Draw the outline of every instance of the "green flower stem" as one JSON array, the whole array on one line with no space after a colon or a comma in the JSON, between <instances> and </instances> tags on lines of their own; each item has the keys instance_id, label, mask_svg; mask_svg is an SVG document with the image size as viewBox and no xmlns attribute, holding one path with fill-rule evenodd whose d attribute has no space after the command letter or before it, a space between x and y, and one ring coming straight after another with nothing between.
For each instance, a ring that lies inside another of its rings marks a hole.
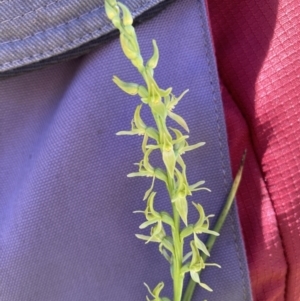
<instances>
[{"instance_id":1,"label":"green flower stem","mask_svg":"<svg viewBox=\"0 0 300 301\"><path fill-rule=\"evenodd\" d=\"M183 242L180 237L180 231L181 233L180 224L180 216L178 212L174 203L172 203L173 217L174 223L174 227L172 230L172 235L174 248L173 267L173 301L181 301L183 287L184 275L182 275L181 271L183 256ZM166 184L166 187L169 193L170 202L172 198L172 192L175 186L174 179L168 175L168 180ZM166 124L166 120L161 124L156 117L154 113L153 115L159 132L165 132L169 134Z\"/></svg>"},{"instance_id":2,"label":"green flower stem","mask_svg":"<svg viewBox=\"0 0 300 301\"><path fill-rule=\"evenodd\" d=\"M173 213L174 223L175 224L174 229L172 232L173 239L174 243L174 248L175 250L173 266L173 284L174 296L173 294L174 301L179 301L181 300L183 285L184 276L181 275L181 271L183 248L183 244L180 238L180 217L178 213L174 204L172 205L173 209Z\"/></svg>"},{"instance_id":3,"label":"green flower stem","mask_svg":"<svg viewBox=\"0 0 300 301\"><path fill-rule=\"evenodd\" d=\"M137 165L139 170L126 176L131 177L153 177L151 186L145 193L143 199L147 201L146 210L134 212L144 214L146 219L140 226L141 230L151 226L150 235L136 234L136 237L147 242L158 243L160 252L171 266L171 274L173 281L173 301L181 301L185 274L190 272L191 278L205 290L213 291L208 285L200 281L199 272L207 266L212 265L219 267L219 265L211 263L205 264L206 257L215 242L215 236L219 235L218 231L222 226L230 208L235 192L231 192L228 202L219 219L214 232L209 227L209 220L213 215L206 215L200 203L191 202L200 215L198 221L194 224L188 224L189 203L187 197L200 190L211 191L207 188L202 186L206 181L199 181L191 185L188 181L186 171L186 166L182 157L185 153L204 146L204 141L190 146L187 140L190 136L182 133L179 129L167 126L167 120L171 119L188 133L189 129L185 120L179 115L172 111L188 90L184 92L178 97L173 94L171 87L165 90L160 88L154 78L154 71L159 59L159 51L155 40L152 41L153 55L145 64L141 55L139 45L133 24L133 18L128 8L116 0L105 0L105 9L108 17L120 32L120 43L124 54L138 70L145 82L145 86L134 83L124 82L115 75L112 80L121 90L130 95L138 95L143 103L151 110L156 127L146 125L141 116L142 103L137 106L131 124L131 130L118 132L117 135L143 135L143 140L142 144L143 158ZM172 206L173 216L167 212L157 212L154 207L154 199L157 193L153 191L155 179L163 181L167 188ZM150 300L146 295L146 301L169 301L169 298L159 296L165 284L161 282L152 290L146 285L148 291L154 299ZM164 167L153 167L150 162L150 156L155 150L160 150ZM190 241L190 252L183 254L184 238L192 235L194 239ZM214 236L208 239L207 247L197 235L209 234ZM187 294L191 297L194 289L195 283L189 286ZM168 236L165 230L166 225L171 227L172 237ZM185 226L181 230L181 220Z\"/></svg>"},{"instance_id":4,"label":"green flower stem","mask_svg":"<svg viewBox=\"0 0 300 301\"><path fill-rule=\"evenodd\" d=\"M220 215L219 216L215 226L212 230L219 233L221 229L231 208L237 192L242 176L246 154L246 149L241 160L240 166L235 178L228 196L224 206ZM191 301L195 289L196 283L191 279L190 279L182 301ZM216 236L212 235L210 235L207 241L206 246L209 252L211 251L214 245L216 238ZM207 254L203 254L202 257L204 261L205 262L207 258ZM199 275L201 272L200 270Z\"/></svg>"}]
</instances>

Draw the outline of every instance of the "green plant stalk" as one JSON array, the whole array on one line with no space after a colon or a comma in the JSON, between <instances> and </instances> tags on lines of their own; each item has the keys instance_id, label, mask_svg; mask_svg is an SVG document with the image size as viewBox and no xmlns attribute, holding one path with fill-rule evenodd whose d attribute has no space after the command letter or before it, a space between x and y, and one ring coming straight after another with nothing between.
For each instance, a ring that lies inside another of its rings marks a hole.
<instances>
[{"instance_id":1,"label":"green plant stalk","mask_svg":"<svg viewBox=\"0 0 300 301\"><path fill-rule=\"evenodd\" d=\"M219 216L213 230L219 233L222 228L225 221L232 206L234 200L241 181L244 166L246 155L246 149L245 151L242 158L239 169L233 182L232 186L225 203L220 215ZM190 279L182 301L191 301L195 288L196 283ZM209 252L211 251L213 247L216 240L216 236L210 235L207 241L206 245ZM204 253L202 257L205 262L207 258L208 257ZM201 272L200 270L199 275Z\"/></svg>"},{"instance_id":2,"label":"green plant stalk","mask_svg":"<svg viewBox=\"0 0 300 301\"><path fill-rule=\"evenodd\" d=\"M183 243L180 238L180 216L178 212L174 203L173 202L172 207L174 224L174 228L171 229L173 241L174 248L173 265L173 301L181 301L183 286L184 276L181 275L181 271L183 255ZM153 117L157 126L159 133L164 132L170 135L169 131L168 131L165 118L161 123L152 110ZM166 187L169 193L170 201L172 200L172 193L175 185L173 177L167 174L167 178ZM145 74L142 74L144 78L145 82L149 82L149 80Z\"/></svg>"},{"instance_id":3,"label":"green plant stalk","mask_svg":"<svg viewBox=\"0 0 300 301\"><path fill-rule=\"evenodd\" d=\"M182 257L183 251L183 244L180 238L180 217L176 209L174 203L172 206L173 211L174 225L175 223L174 230L172 233L174 244L174 270L173 283L174 297L174 301L180 301L181 299L183 286L183 282L184 278L181 274L181 266L183 255Z\"/></svg>"},{"instance_id":4,"label":"green plant stalk","mask_svg":"<svg viewBox=\"0 0 300 301\"><path fill-rule=\"evenodd\" d=\"M173 301L181 301L185 274L189 272L194 281L206 290L213 291L210 287L200 281L198 272L205 268L205 262L200 252L209 255L209 252L204 243L199 239L198 234L204 233L218 236L217 232L209 229L209 221L210 215L206 216L203 207L198 203L192 202L199 214L199 220L194 224L188 224L188 207L187 196L191 196L193 191L204 190L210 190L202 186L205 181L200 181L192 185L188 183L185 164L181 156L187 152L203 146L203 142L192 145L188 144L187 140L190 136L182 134L180 130L167 127L167 118L173 119L178 124L187 132L189 132L188 126L183 118L172 111L187 91L176 97L172 94L172 88L164 90L159 87L154 78L154 70L158 64L159 54L155 39L152 41L153 47L153 55L145 65L141 54L135 31L132 25L133 19L129 10L126 6L115 0L105 0L105 9L108 17L120 32L120 44L125 55L137 69L144 79L146 87L133 83L126 83L115 76L113 80L117 86L127 94L140 96L142 102L150 107L157 128L147 126L140 117L142 105L138 105L134 114L131 131L122 131L116 134L121 135L143 135L142 151L145 157L138 163L139 171L129 174L128 177L144 176L153 178L151 187L146 192L143 199L148 201L145 211L136 211L145 214L146 221L139 226L141 230L151 225L150 236L135 234L139 239L146 240L146 243L151 242L159 243L159 250L171 266L171 275L173 279ZM157 212L154 208L154 199L157 192L153 192L154 182L156 178L164 182L169 193L173 215L166 212ZM149 157L153 150L160 150L165 169L151 167ZM149 301L171 301L166 297L159 297L164 285L161 281L152 291L146 286L153 299L145 298ZM183 254L184 239L192 234L194 239L190 241L191 252ZM164 228L164 224L171 227L172 237L167 236ZM148 144L148 139L154 140L157 144ZM181 220L186 225L181 230ZM175 137L171 135L169 129Z\"/></svg>"},{"instance_id":5,"label":"green plant stalk","mask_svg":"<svg viewBox=\"0 0 300 301\"><path fill-rule=\"evenodd\" d=\"M178 212L174 203L173 202L172 207L174 224L174 228L171 230L172 234L174 250L173 261L173 301L181 301L183 287L184 275L182 275L181 270L183 255L183 243L180 238L180 216ZM156 114L152 111L153 116L157 126L159 133L163 132L170 136L169 132L166 124L166 119L163 119L160 124L156 117ZM166 187L169 193L170 201L172 200L172 194L175 185L173 177L170 176L170 174L167 174L167 179ZM149 80L147 76L143 75L145 81L148 82ZM160 149L162 156L163 154L162 149ZM151 80L155 81L154 79Z\"/></svg>"},{"instance_id":6,"label":"green plant stalk","mask_svg":"<svg viewBox=\"0 0 300 301\"><path fill-rule=\"evenodd\" d=\"M180 238L180 216L178 212L174 203L172 203L172 207L174 224L174 228L172 230L171 228L174 248L173 269L173 301L181 301L183 287L184 275L182 277L181 269L182 265L183 253L183 242ZM172 192L175 186L174 179L168 174L167 176L168 180L166 184L166 187L169 193L170 201L172 200ZM159 132L164 131L169 134L166 124L166 120L165 119L163 125L160 124L155 115L156 114L152 112L155 121ZM144 77L145 81L148 80ZM163 129L160 128L163 127Z\"/></svg>"}]
</instances>

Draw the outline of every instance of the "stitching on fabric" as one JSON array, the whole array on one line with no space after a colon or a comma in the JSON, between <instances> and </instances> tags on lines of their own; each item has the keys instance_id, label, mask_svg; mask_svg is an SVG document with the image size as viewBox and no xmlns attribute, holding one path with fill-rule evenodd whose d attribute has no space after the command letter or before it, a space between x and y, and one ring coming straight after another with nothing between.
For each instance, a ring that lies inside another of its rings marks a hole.
<instances>
[{"instance_id":1,"label":"stitching on fabric","mask_svg":"<svg viewBox=\"0 0 300 301\"><path fill-rule=\"evenodd\" d=\"M224 161L225 157L223 151L223 146L221 138L221 130L219 114L217 106L216 92L212 82L212 72L211 61L208 55L208 48L203 21L202 7L200 3L201 0L197 0L200 13L200 19L204 44L206 50L206 54L207 64L209 68L210 80L211 89L213 97L215 113L217 124L218 130L219 146L222 164L223 177L224 183L224 188L227 194L228 188L228 183L226 179L225 163ZM239 267L242 279L243 293L243 300L247 301L246 300L246 284L244 272L242 268L241 256L240 255L240 249L237 240L237 235L235 227L234 228L233 210L229 213L231 224L231 229L233 234L235 246L236 254L238 258L239 262Z\"/></svg>"},{"instance_id":2,"label":"stitching on fabric","mask_svg":"<svg viewBox=\"0 0 300 301\"><path fill-rule=\"evenodd\" d=\"M24 58L11 61L0 64L1 67L10 67L14 65L16 63L20 63L28 59L37 58L35 59L41 58L45 58L45 55L52 53L55 53L57 50L64 49L67 45L70 49L70 46L76 42L76 43L80 43L81 41L85 41L88 37L92 36L92 37L97 33L102 31L105 29L110 27L110 25L108 21L107 23L100 28L95 30L90 33L85 34L82 36L62 45L56 47L52 49L45 51L41 53L36 53ZM144 4L138 7L134 10L133 9L133 13L135 13L140 9L142 9L150 3L154 1L152 0L147 0ZM68 24L71 21L69 21L56 27L57 28L60 26ZM87 13L83 14L91 14L95 9ZM77 17L76 19L77 19L83 16L82 14L81 16ZM47 30L39 33L42 33L51 29L47 29ZM98 9L102 8L104 6L97 8ZM37 32L35 35L38 34Z\"/></svg>"},{"instance_id":3,"label":"stitching on fabric","mask_svg":"<svg viewBox=\"0 0 300 301\"><path fill-rule=\"evenodd\" d=\"M20 18L24 18L27 15L31 13L35 13L42 9L46 9L53 4L57 4L59 2L63 0L55 0L43 6L38 7L38 8L27 12L20 15L18 15L10 19L7 19L0 22L0 24L3 24L8 23L15 20ZM2 3L9 2L9 0L8 1L4 1L0 2L0 4Z\"/></svg>"},{"instance_id":4,"label":"stitching on fabric","mask_svg":"<svg viewBox=\"0 0 300 301\"><path fill-rule=\"evenodd\" d=\"M107 24L102 27L90 33L88 33L79 38L77 38L67 43L48 50L44 52L32 54L31 56L25 57L21 59L15 60L9 62L3 63L5 64L0 64L1 67L9 67L15 64L16 63L20 63L28 59L36 58L36 59L40 58L44 58L46 54L54 53L54 54L59 50L61 49L62 50L66 48L67 45L69 49L71 49L73 44L78 45L77 43L85 42L87 38L93 36L95 33L100 32L111 26L108 24Z\"/></svg>"},{"instance_id":5,"label":"stitching on fabric","mask_svg":"<svg viewBox=\"0 0 300 301\"><path fill-rule=\"evenodd\" d=\"M77 21L89 15L94 13L96 11L100 10L105 6L100 6L90 11L78 16L75 18L71 19L64 23L57 25L53 27L48 28L42 31L36 32L35 34L27 36L23 38L5 42L0 43L0 45L11 44L16 42L23 41L27 39L32 38L40 34L46 33L46 32L57 29L64 26L68 26L71 22Z\"/></svg>"}]
</instances>

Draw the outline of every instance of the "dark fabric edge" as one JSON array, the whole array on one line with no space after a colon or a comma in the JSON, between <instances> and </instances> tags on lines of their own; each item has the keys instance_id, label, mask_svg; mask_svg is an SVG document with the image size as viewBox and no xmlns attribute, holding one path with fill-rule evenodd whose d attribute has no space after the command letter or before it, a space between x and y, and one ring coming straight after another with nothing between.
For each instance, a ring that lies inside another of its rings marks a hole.
<instances>
[{"instance_id":1,"label":"dark fabric edge","mask_svg":"<svg viewBox=\"0 0 300 301\"><path fill-rule=\"evenodd\" d=\"M59 63L71 60L79 57L90 52L102 43L118 36L118 30L114 30L97 38L91 41L76 48L61 54L27 65L6 71L0 73L0 80L4 80L4 79L19 75L25 74L25 73L37 70ZM140 15L136 17L134 21L134 25L137 25L154 17L163 10L170 4L177 0L165 0L152 7Z\"/></svg>"},{"instance_id":2,"label":"dark fabric edge","mask_svg":"<svg viewBox=\"0 0 300 301\"><path fill-rule=\"evenodd\" d=\"M199 11L203 14L207 24L202 24L205 43L206 43L208 64L210 65L210 69L211 83L213 87L212 93L215 94L216 110L221 118L217 121L221 123L220 144L220 153L223 162L228 161L229 166L228 169L232 172L230 161L229 148L226 128L224 116L224 111L219 81L219 77L217 67L217 63L215 55L215 46L213 42L208 8L207 5L207 0L197 0L199 4ZM241 276L243 284L243 301L251 301L253 300L249 270L248 264L241 226L236 202L235 201L228 215L226 223L230 223L230 227L236 244L236 255L239 261ZM224 186L226 190L230 190L232 184L227 182ZM231 173L229 178L232 178Z\"/></svg>"}]
</instances>

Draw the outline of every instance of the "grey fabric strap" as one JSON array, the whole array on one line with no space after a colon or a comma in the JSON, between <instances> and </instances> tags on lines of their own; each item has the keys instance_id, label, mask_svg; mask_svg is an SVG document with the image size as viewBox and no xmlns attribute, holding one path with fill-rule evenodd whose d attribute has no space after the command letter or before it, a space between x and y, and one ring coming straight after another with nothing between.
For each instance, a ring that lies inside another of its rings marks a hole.
<instances>
[{"instance_id":1,"label":"grey fabric strap","mask_svg":"<svg viewBox=\"0 0 300 301\"><path fill-rule=\"evenodd\" d=\"M104 13L103 0L91 0L87 1L75 0L37 0L33 1L29 0L16 0L12 1L0 1L0 72L17 68L59 55L68 51L79 47L106 34L112 30L112 25L108 22ZM139 15L163 1L161 0L149 0L143 1L135 0L125 1L132 11L135 17Z\"/></svg>"},{"instance_id":2,"label":"grey fabric strap","mask_svg":"<svg viewBox=\"0 0 300 301\"><path fill-rule=\"evenodd\" d=\"M3 71L0 70L0 80L2 80L14 76L40 69L44 67L75 58L85 54L91 51L106 41L118 35L117 30L112 30L107 33L103 33L97 38L91 40L79 46L66 51L59 54L40 59L28 64L24 62L19 66L15 67L11 66L11 68ZM135 17L134 21L134 25L139 24L155 16L159 13L171 3L176 0L165 0L152 6L151 7Z\"/></svg>"}]
</instances>

